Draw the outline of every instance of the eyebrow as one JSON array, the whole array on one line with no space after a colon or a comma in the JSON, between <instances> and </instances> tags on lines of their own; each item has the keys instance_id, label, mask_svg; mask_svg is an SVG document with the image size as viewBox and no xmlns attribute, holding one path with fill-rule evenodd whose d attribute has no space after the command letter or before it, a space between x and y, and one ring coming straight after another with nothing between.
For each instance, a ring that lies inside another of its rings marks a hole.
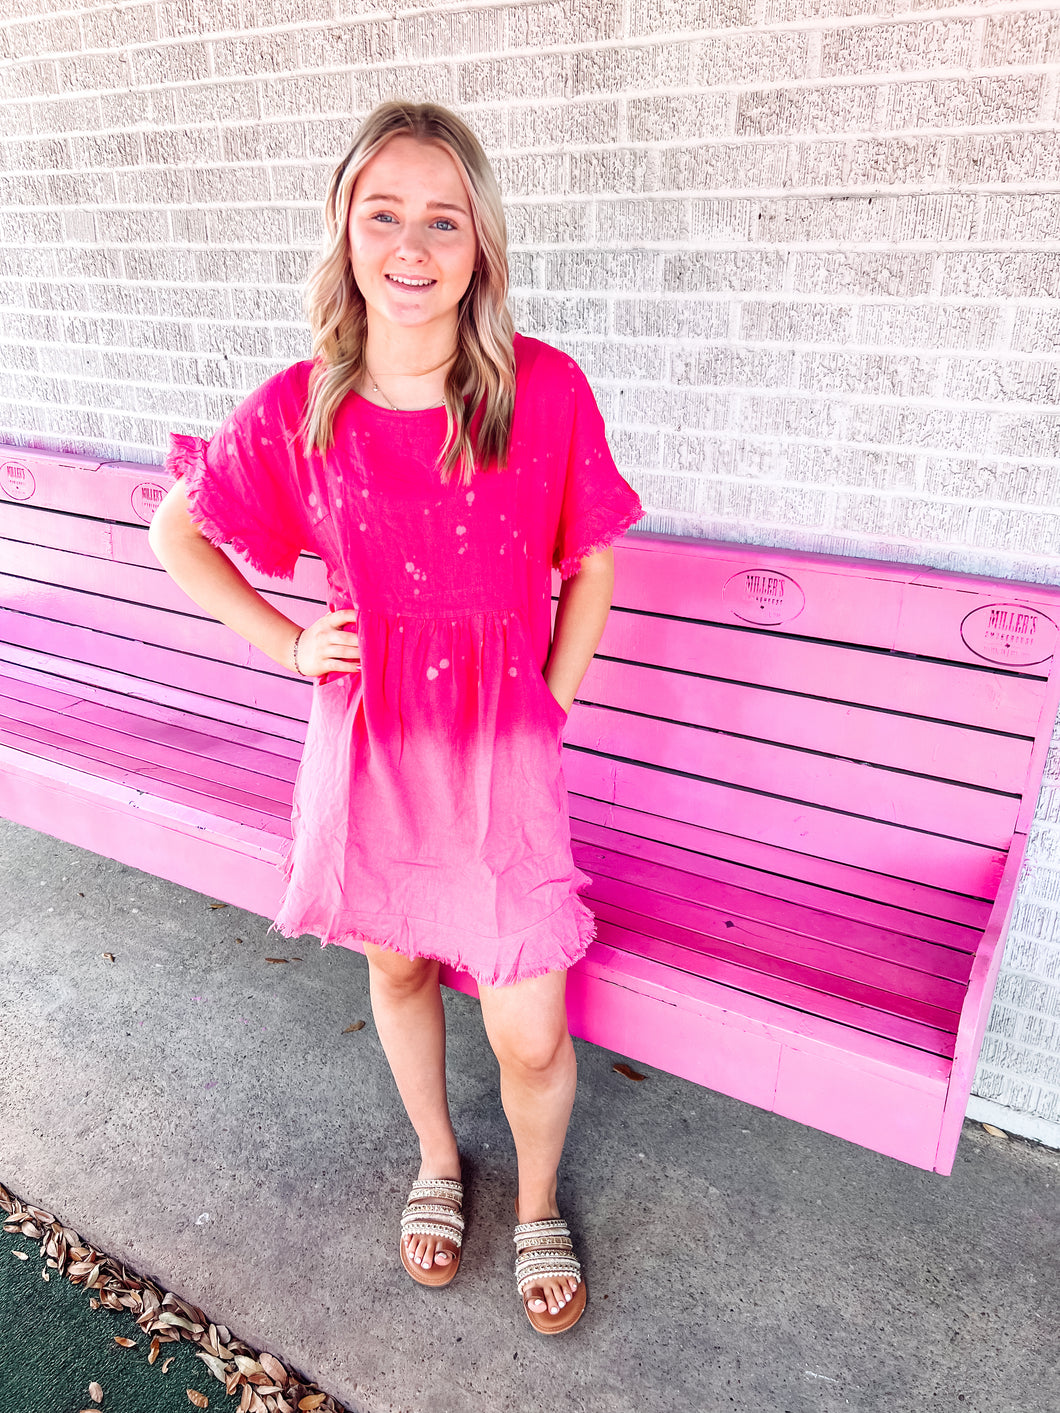
<instances>
[{"instance_id":1,"label":"eyebrow","mask_svg":"<svg viewBox=\"0 0 1060 1413\"><path fill-rule=\"evenodd\" d=\"M360 198L360 201L366 203L385 202L397 205L402 203L402 198L393 194L379 193L373 193ZM427 206L432 209L455 211L465 215L469 214L465 207L458 205L437 201L428 201Z\"/></svg>"}]
</instances>

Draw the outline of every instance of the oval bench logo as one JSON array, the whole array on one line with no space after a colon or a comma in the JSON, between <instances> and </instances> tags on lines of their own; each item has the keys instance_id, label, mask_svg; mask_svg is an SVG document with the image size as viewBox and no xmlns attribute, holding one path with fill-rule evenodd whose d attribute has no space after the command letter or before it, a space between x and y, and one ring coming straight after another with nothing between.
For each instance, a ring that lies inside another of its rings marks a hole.
<instances>
[{"instance_id":1,"label":"oval bench logo","mask_svg":"<svg viewBox=\"0 0 1060 1413\"><path fill-rule=\"evenodd\" d=\"M166 494L166 488L158 483L146 482L137 485L132 492L131 505L134 513L142 520L149 524L155 511Z\"/></svg>"},{"instance_id":2,"label":"oval bench logo","mask_svg":"<svg viewBox=\"0 0 1060 1413\"><path fill-rule=\"evenodd\" d=\"M9 496L15 500L24 501L31 499L36 489L35 480L29 468L20 463L9 461L0 466L0 485Z\"/></svg>"},{"instance_id":3,"label":"oval bench logo","mask_svg":"<svg viewBox=\"0 0 1060 1413\"><path fill-rule=\"evenodd\" d=\"M962 622L961 635L965 644L972 652L988 661L1007 666L1028 666L1044 662L1052 656L1058 632L1057 625L1044 613L1027 605L1012 603L983 605L969 613Z\"/></svg>"},{"instance_id":4,"label":"oval bench logo","mask_svg":"<svg viewBox=\"0 0 1060 1413\"><path fill-rule=\"evenodd\" d=\"M765 626L775 626L795 618L805 606L805 595L797 582L788 575L769 569L748 569L733 575L724 585L723 598L727 607L744 622Z\"/></svg>"}]
</instances>

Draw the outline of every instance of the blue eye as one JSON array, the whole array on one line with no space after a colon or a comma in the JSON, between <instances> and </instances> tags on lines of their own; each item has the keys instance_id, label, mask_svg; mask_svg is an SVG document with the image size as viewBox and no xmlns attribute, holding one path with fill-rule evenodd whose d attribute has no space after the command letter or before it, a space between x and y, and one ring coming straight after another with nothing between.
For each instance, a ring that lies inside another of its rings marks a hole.
<instances>
[{"instance_id":1,"label":"blue eye","mask_svg":"<svg viewBox=\"0 0 1060 1413\"><path fill-rule=\"evenodd\" d=\"M444 227L449 230L453 230L457 229L454 223L446 218L441 218L434 224Z\"/></svg>"},{"instance_id":2,"label":"blue eye","mask_svg":"<svg viewBox=\"0 0 1060 1413\"><path fill-rule=\"evenodd\" d=\"M370 218L373 220L385 222L392 222L395 218L387 212L380 212L375 214Z\"/></svg>"}]
</instances>

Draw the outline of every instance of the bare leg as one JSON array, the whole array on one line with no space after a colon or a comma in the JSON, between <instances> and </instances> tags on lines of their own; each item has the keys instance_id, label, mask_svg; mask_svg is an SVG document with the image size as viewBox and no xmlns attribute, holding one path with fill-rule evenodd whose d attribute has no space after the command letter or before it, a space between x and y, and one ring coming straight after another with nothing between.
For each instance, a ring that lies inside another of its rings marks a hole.
<instances>
[{"instance_id":1,"label":"bare leg","mask_svg":"<svg viewBox=\"0 0 1060 1413\"><path fill-rule=\"evenodd\" d=\"M376 1028L402 1100L420 1143L420 1178L460 1178L460 1159L449 1113L445 1075L445 1020L438 979L438 962L421 959L409 959L386 949L364 944L369 967L371 1001ZM409 1259L425 1268L448 1265L456 1248L448 1241L434 1237L412 1236L405 1239Z\"/></svg>"},{"instance_id":2,"label":"bare leg","mask_svg":"<svg viewBox=\"0 0 1060 1413\"><path fill-rule=\"evenodd\" d=\"M556 1200L557 1172L576 1091L576 1060L567 1027L565 1000L566 972L560 971L504 988L479 987L485 1028L501 1069L501 1098L515 1141L518 1162L519 1192L516 1206L519 1223L560 1216ZM558 1312L577 1289L574 1281L566 1280L531 1287L526 1298L531 1310Z\"/></svg>"}]
</instances>

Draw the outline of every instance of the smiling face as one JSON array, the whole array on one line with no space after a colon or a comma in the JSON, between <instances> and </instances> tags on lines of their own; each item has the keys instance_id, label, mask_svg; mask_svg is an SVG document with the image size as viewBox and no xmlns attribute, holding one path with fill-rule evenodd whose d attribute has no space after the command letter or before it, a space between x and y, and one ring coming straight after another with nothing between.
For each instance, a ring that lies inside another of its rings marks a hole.
<instances>
[{"instance_id":1,"label":"smiling face","mask_svg":"<svg viewBox=\"0 0 1060 1413\"><path fill-rule=\"evenodd\" d=\"M354 187L348 226L349 249L354 276L367 305L370 337L399 335L405 329L436 336L443 342L455 338L459 302L469 285L476 266L477 242L467 191L458 165L446 148L402 135L391 139L360 171Z\"/></svg>"}]
</instances>

